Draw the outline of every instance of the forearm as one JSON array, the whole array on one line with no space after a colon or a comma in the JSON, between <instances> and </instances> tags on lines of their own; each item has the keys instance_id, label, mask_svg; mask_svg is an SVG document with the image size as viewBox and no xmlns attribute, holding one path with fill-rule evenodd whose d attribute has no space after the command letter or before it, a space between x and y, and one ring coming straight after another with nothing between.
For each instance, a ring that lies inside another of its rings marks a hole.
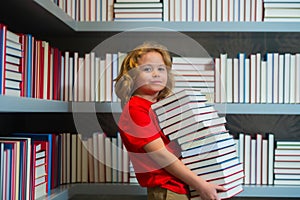
<instances>
[{"instance_id":1,"label":"forearm","mask_svg":"<svg viewBox=\"0 0 300 200\"><path fill-rule=\"evenodd\" d=\"M194 189L199 190L201 190L202 185L206 183L207 182L198 176L187 167L173 154L166 149L164 148L157 151L153 152L150 153L150 155L154 161L171 174L177 178L181 180Z\"/></svg>"}]
</instances>

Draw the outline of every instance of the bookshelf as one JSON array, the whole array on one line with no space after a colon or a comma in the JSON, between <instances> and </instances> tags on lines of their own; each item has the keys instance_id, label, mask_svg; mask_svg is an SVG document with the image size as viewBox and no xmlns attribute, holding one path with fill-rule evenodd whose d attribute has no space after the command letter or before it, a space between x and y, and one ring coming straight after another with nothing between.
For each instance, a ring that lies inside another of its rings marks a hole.
<instances>
[{"instance_id":1,"label":"bookshelf","mask_svg":"<svg viewBox=\"0 0 300 200\"><path fill-rule=\"evenodd\" d=\"M2 3L0 10L0 16L3 23L8 24L10 29L15 32L31 33L50 42L55 46L62 50L78 51L82 54L91 50L95 45L109 37L121 32L134 29L139 29L142 27L155 27L154 31L161 32L166 37L169 30L182 32L186 34L202 44L213 56L217 56L228 48L230 52L229 56L235 55L241 49L246 48L246 53L257 51L265 52L269 51L292 52L299 52L300 40L300 28L299 23L293 22L182 22L76 22L58 8L51 2L47 0L10 0ZM60 116L60 120L74 111L82 113L90 113L94 111L107 114L114 113L120 113L121 109L119 103L100 102L102 103L75 103L34 99L17 98L6 96L0 96L0 111L1 119L8 116L12 122L17 114L17 118L38 115L46 116L54 114L54 117ZM126 195L130 194L145 195L146 191L137 185L115 184L76 184L72 185L63 185L53 190L51 195L45 199L63 200L79 194L109 194ZM216 108L221 114L278 115L300 115L300 104L215 104ZM250 186L246 185L243 192L237 197L284 198L300 198L300 186ZM9 121L9 123L1 123L2 126L13 126L14 123ZM229 43L223 44L224 38L228 39ZM143 31L151 32L151 28L143 29ZM55 128L58 129L63 123L58 123ZM68 125L63 130L67 130L72 126ZM25 126L29 129L34 123ZM18 11L18 15L14 14L13 10ZM243 41L248 37L250 41ZM43 122L38 130L45 124ZM251 43L250 47L245 45ZM239 41L243 44L238 45ZM256 42L260 44L255 45ZM234 43L233 47L230 46Z\"/></svg>"}]
</instances>

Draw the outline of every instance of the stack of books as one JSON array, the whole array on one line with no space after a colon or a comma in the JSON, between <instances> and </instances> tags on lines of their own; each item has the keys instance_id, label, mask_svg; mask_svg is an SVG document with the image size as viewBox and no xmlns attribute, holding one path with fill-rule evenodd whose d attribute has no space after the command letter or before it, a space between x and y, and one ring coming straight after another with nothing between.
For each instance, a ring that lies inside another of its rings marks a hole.
<instances>
[{"instance_id":1,"label":"stack of books","mask_svg":"<svg viewBox=\"0 0 300 200\"><path fill-rule=\"evenodd\" d=\"M295 22L299 22L300 20L300 0L264 0L264 21L268 21L272 22L276 21Z\"/></svg>"},{"instance_id":2,"label":"stack of books","mask_svg":"<svg viewBox=\"0 0 300 200\"><path fill-rule=\"evenodd\" d=\"M163 19L163 4L159 1L161 0L148 0L144 1L128 0L116 0L116 1L113 6L114 6L114 21L162 21Z\"/></svg>"},{"instance_id":3,"label":"stack of books","mask_svg":"<svg viewBox=\"0 0 300 200\"><path fill-rule=\"evenodd\" d=\"M274 184L277 185L299 185L300 183L300 141L277 141L276 143L276 147L274 155L275 155L274 160Z\"/></svg>"},{"instance_id":4,"label":"stack of books","mask_svg":"<svg viewBox=\"0 0 300 200\"><path fill-rule=\"evenodd\" d=\"M199 176L207 181L224 187L227 191L218 193L221 199L229 198L243 191L242 185L243 181L243 167L238 158L234 139L228 132L225 127L226 120L225 117L220 117L212 105L206 104L207 100L200 90L194 89L185 89L174 94L152 105L152 108L156 114L161 128L164 134L168 136L170 140L177 141L181 148L182 162ZM194 189L190 187L191 199L199 199L200 197Z\"/></svg>"},{"instance_id":5,"label":"stack of books","mask_svg":"<svg viewBox=\"0 0 300 200\"><path fill-rule=\"evenodd\" d=\"M172 72L173 70L175 81L175 86L174 91L177 92L186 89L192 88L199 89L202 93L206 95L207 101L213 103L214 101L214 91L215 83L214 62L213 58L209 57L173 57Z\"/></svg>"}]
</instances>

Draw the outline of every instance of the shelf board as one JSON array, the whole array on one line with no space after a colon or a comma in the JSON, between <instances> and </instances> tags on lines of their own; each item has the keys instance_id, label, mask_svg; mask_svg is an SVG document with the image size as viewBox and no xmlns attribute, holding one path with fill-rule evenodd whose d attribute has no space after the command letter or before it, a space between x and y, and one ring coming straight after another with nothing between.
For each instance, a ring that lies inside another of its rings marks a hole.
<instances>
[{"instance_id":1,"label":"shelf board","mask_svg":"<svg viewBox=\"0 0 300 200\"><path fill-rule=\"evenodd\" d=\"M94 113L98 112L105 113L121 113L121 107L119 103L104 102L98 103L100 102L68 102L48 100L20 97L7 96L3 95L5 96L0 96L0 112L19 113L71 113L69 112L78 113Z\"/></svg>"},{"instance_id":2,"label":"shelf board","mask_svg":"<svg viewBox=\"0 0 300 200\"><path fill-rule=\"evenodd\" d=\"M69 102L46 100L41 99L18 97L8 96L0 96L0 112L14 112L23 113L21 112L39 113L43 112L44 113L121 113L122 111L120 103L116 102ZM221 114L253 114L290 115L300 115L300 104L235 104L225 103L223 104L214 104L216 110Z\"/></svg>"},{"instance_id":3,"label":"shelf board","mask_svg":"<svg viewBox=\"0 0 300 200\"><path fill-rule=\"evenodd\" d=\"M216 110L221 114L254 114L281 115L279 114L286 115L300 115L300 104L241 104L226 103L222 104L216 104L214 105Z\"/></svg>"},{"instance_id":4,"label":"shelf board","mask_svg":"<svg viewBox=\"0 0 300 200\"><path fill-rule=\"evenodd\" d=\"M74 20L69 16L62 10L51 1L39 0L32 0L48 11L67 25L75 31L82 32L113 32L130 31L159 31L166 32L170 31L191 32L300 32L299 22L164 22L116 22L112 21L104 22L79 22Z\"/></svg>"},{"instance_id":5,"label":"shelf board","mask_svg":"<svg viewBox=\"0 0 300 200\"><path fill-rule=\"evenodd\" d=\"M137 184L101 183L85 183L81 184L76 184L66 185L60 186L53 191L50 196L43 199L61 200L64 199L68 199L76 195L123 195L142 196L147 195L146 189L141 187ZM269 186L243 185L244 191L237 195L237 197L261 197L270 198L274 197L279 198L300 198L300 186ZM67 198L61 198L66 196L68 194Z\"/></svg>"}]
</instances>

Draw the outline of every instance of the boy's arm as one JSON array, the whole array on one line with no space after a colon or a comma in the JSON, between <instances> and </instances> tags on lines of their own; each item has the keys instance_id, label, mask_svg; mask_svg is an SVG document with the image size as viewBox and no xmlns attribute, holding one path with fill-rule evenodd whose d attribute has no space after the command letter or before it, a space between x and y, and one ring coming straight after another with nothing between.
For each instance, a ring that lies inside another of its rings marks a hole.
<instances>
[{"instance_id":1,"label":"boy's arm","mask_svg":"<svg viewBox=\"0 0 300 200\"><path fill-rule=\"evenodd\" d=\"M214 185L207 182L203 179L195 174L178 159L175 155L168 151L160 137L144 146L145 151L149 154L151 158L163 168L171 174L178 178L190 186L194 189L197 190L202 200L211 199L218 199L217 191L224 191L224 188L221 186Z\"/></svg>"}]
</instances>

